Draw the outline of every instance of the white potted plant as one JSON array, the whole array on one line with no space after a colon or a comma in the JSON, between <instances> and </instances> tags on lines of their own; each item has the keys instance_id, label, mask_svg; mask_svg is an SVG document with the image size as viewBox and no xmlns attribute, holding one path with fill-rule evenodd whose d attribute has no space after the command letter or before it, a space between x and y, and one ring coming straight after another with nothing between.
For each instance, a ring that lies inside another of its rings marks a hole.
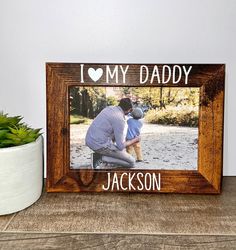
<instances>
[{"instance_id":1,"label":"white potted plant","mask_svg":"<svg viewBox=\"0 0 236 250\"><path fill-rule=\"evenodd\" d=\"M10 117L6 114L0 112L0 215L9 214L23 209L29 206L38 200L42 192L43 182L43 139L39 129L33 129L21 122L22 118L21 116Z\"/></svg>"}]
</instances>

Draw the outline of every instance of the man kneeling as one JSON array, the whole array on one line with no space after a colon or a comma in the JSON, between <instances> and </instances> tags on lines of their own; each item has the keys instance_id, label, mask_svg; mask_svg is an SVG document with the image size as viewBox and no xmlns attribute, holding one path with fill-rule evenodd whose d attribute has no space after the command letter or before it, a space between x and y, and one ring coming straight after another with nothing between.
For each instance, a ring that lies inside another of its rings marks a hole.
<instances>
[{"instance_id":1,"label":"man kneeling","mask_svg":"<svg viewBox=\"0 0 236 250\"><path fill-rule=\"evenodd\" d=\"M95 119L94 119L87 132L85 140L87 146L95 152L102 155L102 161L104 162L131 168L134 167L135 160L134 157L129 154L125 150L127 146L130 146L139 141L139 137L126 141L127 125L125 118L125 116L132 111L132 101L128 98L122 98L118 106L109 106L102 110Z\"/></svg>"}]
</instances>

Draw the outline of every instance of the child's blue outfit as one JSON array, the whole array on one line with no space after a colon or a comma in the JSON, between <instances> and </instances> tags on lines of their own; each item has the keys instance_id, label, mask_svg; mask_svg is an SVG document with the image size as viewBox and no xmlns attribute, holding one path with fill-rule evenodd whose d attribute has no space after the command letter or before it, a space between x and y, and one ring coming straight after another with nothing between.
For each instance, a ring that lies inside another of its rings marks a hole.
<instances>
[{"instance_id":1,"label":"child's blue outfit","mask_svg":"<svg viewBox=\"0 0 236 250\"><path fill-rule=\"evenodd\" d=\"M127 121L128 126L127 137L126 135L126 140L130 140L135 138L136 137L140 135L140 131L143 125L141 121L133 118L129 118Z\"/></svg>"},{"instance_id":2,"label":"child's blue outfit","mask_svg":"<svg viewBox=\"0 0 236 250\"><path fill-rule=\"evenodd\" d=\"M136 138L134 137L140 136L140 131L143 125L141 121L138 119L131 118L127 120L128 128L127 133L126 140L130 140ZM141 144L142 143L138 142L134 144L130 146L129 146L126 148L128 153L131 154L134 149L137 159L137 161L141 161L143 160L142 153Z\"/></svg>"}]
</instances>

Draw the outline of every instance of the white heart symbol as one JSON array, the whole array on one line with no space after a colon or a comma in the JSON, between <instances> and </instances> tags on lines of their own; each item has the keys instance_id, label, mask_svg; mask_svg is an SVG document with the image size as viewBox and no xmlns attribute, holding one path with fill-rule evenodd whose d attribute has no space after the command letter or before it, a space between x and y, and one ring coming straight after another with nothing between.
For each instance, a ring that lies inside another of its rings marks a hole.
<instances>
[{"instance_id":1,"label":"white heart symbol","mask_svg":"<svg viewBox=\"0 0 236 250\"><path fill-rule=\"evenodd\" d=\"M94 68L89 68L88 70L88 74L93 81L95 82L99 80L103 74L103 70L102 68L98 68L96 71Z\"/></svg>"}]
</instances>

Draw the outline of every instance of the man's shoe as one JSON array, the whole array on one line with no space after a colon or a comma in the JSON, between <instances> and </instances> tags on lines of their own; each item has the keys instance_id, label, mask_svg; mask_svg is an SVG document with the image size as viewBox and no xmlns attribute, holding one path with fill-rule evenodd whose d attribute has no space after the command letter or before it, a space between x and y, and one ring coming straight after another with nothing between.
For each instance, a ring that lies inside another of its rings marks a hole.
<instances>
[{"instance_id":1,"label":"man's shoe","mask_svg":"<svg viewBox=\"0 0 236 250\"><path fill-rule=\"evenodd\" d=\"M102 155L99 154L95 152L94 153L93 152L91 156L92 164L92 168L95 169L102 163Z\"/></svg>"}]
</instances>

